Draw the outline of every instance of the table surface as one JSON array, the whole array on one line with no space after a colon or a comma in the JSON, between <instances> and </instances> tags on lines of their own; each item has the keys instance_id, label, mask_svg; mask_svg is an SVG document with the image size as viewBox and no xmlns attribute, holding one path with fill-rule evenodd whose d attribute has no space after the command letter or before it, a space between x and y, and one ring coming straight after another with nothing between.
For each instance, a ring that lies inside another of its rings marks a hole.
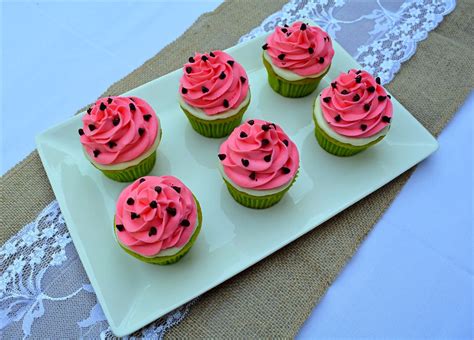
<instances>
[{"instance_id":1,"label":"table surface","mask_svg":"<svg viewBox=\"0 0 474 340\"><path fill-rule=\"evenodd\" d=\"M440 149L420 165L394 202L337 279L301 329L298 338L354 336L358 337L473 337L473 235L472 231L473 145L472 139L474 103L474 92L439 137ZM183 33L201 14L217 7L222 1L193 2L115 3L113 7L105 3L3 3L2 28L9 33L3 35L2 76L1 172L5 172L34 149L34 135L69 117L80 107L92 101L111 84L127 74ZM108 18L107 22L117 21L121 24L104 26L101 17L105 12ZM17 119L20 102L23 119Z\"/></svg>"}]
</instances>

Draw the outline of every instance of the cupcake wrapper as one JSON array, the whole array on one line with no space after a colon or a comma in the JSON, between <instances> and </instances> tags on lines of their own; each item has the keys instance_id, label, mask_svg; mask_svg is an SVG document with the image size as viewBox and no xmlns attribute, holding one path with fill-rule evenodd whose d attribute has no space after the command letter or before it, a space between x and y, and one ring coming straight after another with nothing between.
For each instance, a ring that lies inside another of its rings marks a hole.
<instances>
[{"instance_id":1,"label":"cupcake wrapper","mask_svg":"<svg viewBox=\"0 0 474 340\"><path fill-rule=\"evenodd\" d=\"M230 117L222 119L212 120L205 120L198 118L194 116L188 111L182 107L181 108L186 115L193 129L197 132L203 136L213 138L219 138L227 136L238 126L240 125L243 116L250 102L242 108L238 113Z\"/></svg>"},{"instance_id":2,"label":"cupcake wrapper","mask_svg":"<svg viewBox=\"0 0 474 340\"><path fill-rule=\"evenodd\" d=\"M330 67L329 66L323 74L316 78L307 78L297 81L289 81L281 77L276 74L271 66L265 58L263 58L263 62L267 71L269 84L273 90L283 96L291 98L298 98L307 96L314 92L318 86L320 82L328 72Z\"/></svg>"},{"instance_id":3,"label":"cupcake wrapper","mask_svg":"<svg viewBox=\"0 0 474 340\"><path fill-rule=\"evenodd\" d=\"M138 164L134 166L129 167L122 170L107 170L99 169L105 176L115 181L120 182L130 182L135 180L148 174L153 168L155 164L156 160L156 149L153 153Z\"/></svg>"},{"instance_id":4,"label":"cupcake wrapper","mask_svg":"<svg viewBox=\"0 0 474 340\"><path fill-rule=\"evenodd\" d=\"M190 239L180 251L174 255L169 256L155 257L150 258L142 256L130 250L125 247L119 242L119 244L123 250L124 250L130 255L144 262L153 264L162 265L169 265L177 262L185 256L189 251L195 242L200 232L202 223L202 213L200 205L195 196L194 198L197 206L198 220L198 224L195 231ZM115 221L114 224L114 232L117 233L115 226Z\"/></svg>"},{"instance_id":5,"label":"cupcake wrapper","mask_svg":"<svg viewBox=\"0 0 474 340\"><path fill-rule=\"evenodd\" d=\"M238 190L230 183L224 178L223 179L231 196L233 197L235 201L244 206L249 208L256 209L265 209L270 207L278 203L282 199L285 194L291 187L297 178L297 173L292 180L292 183L288 187L281 191L274 194L263 196L254 196Z\"/></svg>"},{"instance_id":6,"label":"cupcake wrapper","mask_svg":"<svg viewBox=\"0 0 474 340\"><path fill-rule=\"evenodd\" d=\"M325 132L319 126L315 120L315 135L318 142L321 147L328 152L334 155L341 157L347 157L352 156L366 149L382 140L384 136L379 137L378 139L369 143L365 145L360 146L356 146L349 144L340 142L331 137Z\"/></svg>"}]
</instances>

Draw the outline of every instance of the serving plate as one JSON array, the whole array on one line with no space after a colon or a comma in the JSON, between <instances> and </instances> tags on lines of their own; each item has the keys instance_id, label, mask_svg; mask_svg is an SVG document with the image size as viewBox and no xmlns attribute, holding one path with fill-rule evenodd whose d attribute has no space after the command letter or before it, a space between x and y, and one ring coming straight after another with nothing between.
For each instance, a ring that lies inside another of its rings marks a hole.
<instances>
[{"instance_id":1,"label":"serving plate","mask_svg":"<svg viewBox=\"0 0 474 340\"><path fill-rule=\"evenodd\" d=\"M379 144L351 158L338 158L322 150L315 139L312 118L312 104L319 91L341 72L361 66L334 40L335 55L330 71L314 94L300 99L285 98L275 93L268 85L266 73L261 61L261 51L266 35L238 45L226 50L247 70L253 99L243 119L258 118L272 121L280 125L298 146L301 158L299 177L291 189L279 204L266 210L252 210L239 205L229 195L217 167L218 148L223 139L208 139L194 132L178 105L177 92L181 70L175 71L123 94L138 96L148 101L160 117L163 133L156 164L151 175L171 174L178 177L188 186L200 201L203 211L203 227L201 233L189 254L176 264L162 267L143 263L126 254L114 240L113 221L115 202L120 192L126 185L109 180L93 167L84 156L77 132L81 124L81 116L75 116L37 136L38 150L76 248L112 330L118 336L129 334L230 278L296 239L390 181L437 150L438 142L393 96L394 116L390 133Z\"/></svg>"}]
</instances>

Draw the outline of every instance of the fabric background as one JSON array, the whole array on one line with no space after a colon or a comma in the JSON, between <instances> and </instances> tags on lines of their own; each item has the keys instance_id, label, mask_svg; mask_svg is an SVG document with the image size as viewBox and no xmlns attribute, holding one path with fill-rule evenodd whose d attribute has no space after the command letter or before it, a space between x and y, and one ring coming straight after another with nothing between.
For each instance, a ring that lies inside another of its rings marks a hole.
<instances>
[{"instance_id":1,"label":"fabric background","mask_svg":"<svg viewBox=\"0 0 474 340\"><path fill-rule=\"evenodd\" d=\"M191 334L195 336L291 336L295 334L310 312L384 210L393 199L413 170L410 170L389 184L284 249L203 296L192 309L188 317L179 325L171 331L170 335L180 337ZM467 33L472 31L473 3L460 2L456 10L431 34L429 39L419 45L417 53L403 68L388 88L431 132L437 135L460 105L473 85L472 52L473 40ZM140 68L110 88L107 94L118 94L168 72L180 66L174 55L188 55L196 49L226 48L234 44L240 36L258 24L269 14L279 9L284 2L270 1L255 2L238 1L225 3L214 12L203 16L185 34ZM36 152L2 177L1 187L2 221L2 242L26 223L34 218L41 209L54 198ZM242 18L237 23L235 17Z\"/></svg>"}]
</instances>

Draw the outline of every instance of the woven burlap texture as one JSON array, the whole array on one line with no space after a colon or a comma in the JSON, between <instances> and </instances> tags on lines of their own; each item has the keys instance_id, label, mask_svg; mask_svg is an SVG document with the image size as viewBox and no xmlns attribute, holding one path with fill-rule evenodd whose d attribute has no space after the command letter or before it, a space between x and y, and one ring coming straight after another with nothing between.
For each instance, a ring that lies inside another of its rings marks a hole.
<instances>
[{"instance_id":1,"label":"woven burlap texture","mask_svg":"<svg viewBox=\"0 0 474 340\"><path fill-rule=\"evenodd\" d=\"M411 175L411 169L379 190L273 255L202 296L192 308L187 318L169 332L168 336L174 338L193 337L293 337L332 282L357 249L362 241ZM416 55L406 62L388 88L397 98L433 135L438 135L474 86L473 51L474 39L468 32L473 32L474 6L472 2L460 1L457 7L427 39L419 44ZM237 42L238 38L260 23L265 17L281 8L285 1L229 1L224 3L213 12L204 15L182 36L125 78L111 86L104 94L119 94L178 68L193 52L227 48ZM54 198L36 150L1 178L1 201L2 213L0 242L4 242L9 236L34 218L41 209Z\"/></svg>"}]
</instances>

